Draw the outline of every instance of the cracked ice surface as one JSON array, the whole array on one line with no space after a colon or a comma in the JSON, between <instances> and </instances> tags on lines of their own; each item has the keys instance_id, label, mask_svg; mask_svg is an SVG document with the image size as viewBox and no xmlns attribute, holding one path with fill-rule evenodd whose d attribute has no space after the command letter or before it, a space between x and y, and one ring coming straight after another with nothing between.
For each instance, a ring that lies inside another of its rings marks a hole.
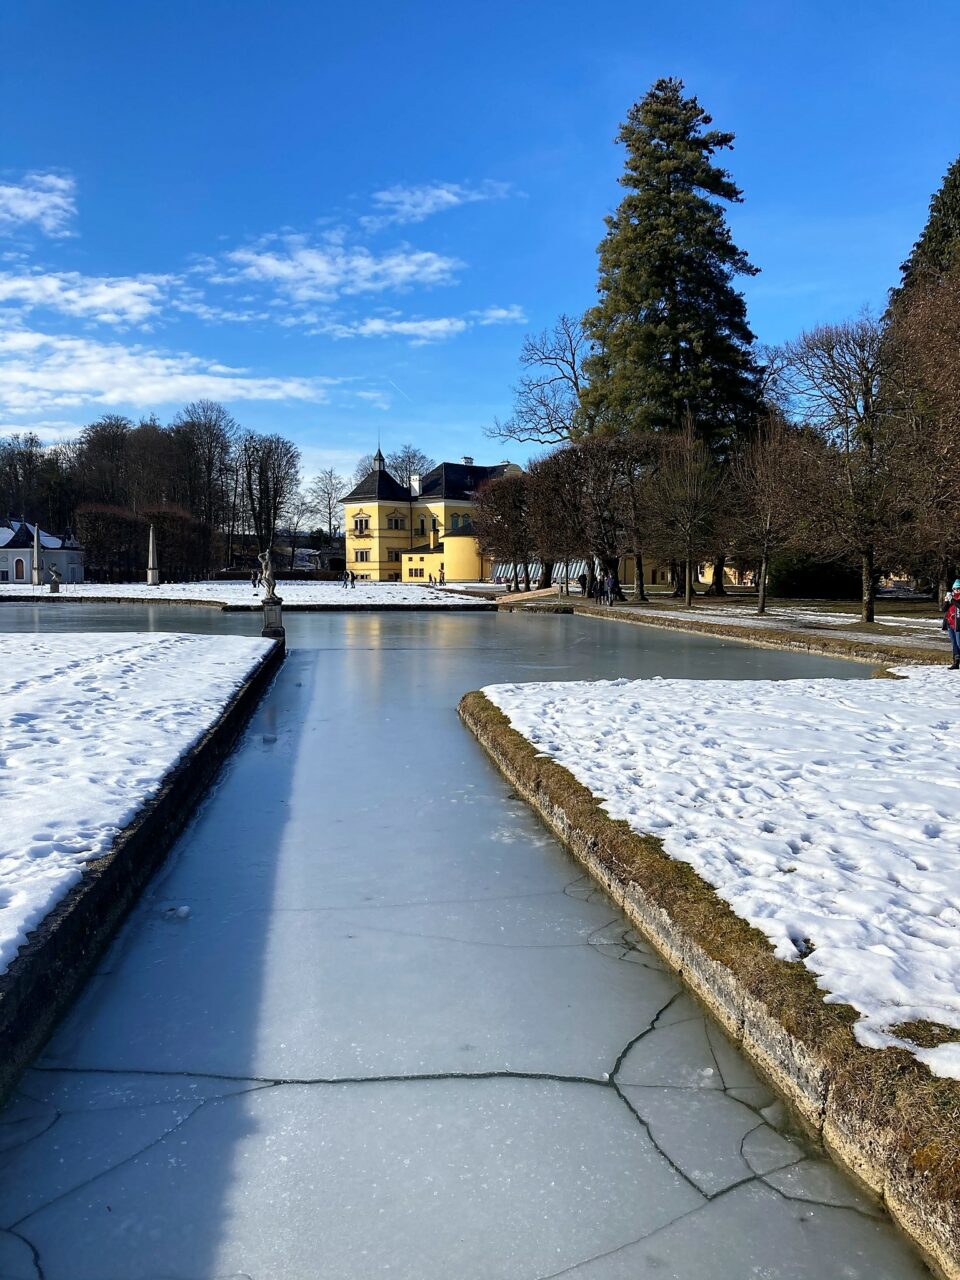
<instances>
[{"instance_id":1,"label":"cracked ice surface","mask_svg":"<svg viewBox=\"0 0 960 1280\"><path fill-rule=\"evenodd\" d=\"M547 1277L808 1280L917 1280L926 1273L878 1209L788 1132L765 1085L493 770L451 710L462 689L547 668L574 676L728 661L710 641L637 637L615 648L584 620L394 616L390 619L296 616L287 631L294 650L218 786L0 1120L0 1276L10 1280L451 1280L543 1280ZM183 920L167 908L190 905Z\"/></svg>"}]
</instances>

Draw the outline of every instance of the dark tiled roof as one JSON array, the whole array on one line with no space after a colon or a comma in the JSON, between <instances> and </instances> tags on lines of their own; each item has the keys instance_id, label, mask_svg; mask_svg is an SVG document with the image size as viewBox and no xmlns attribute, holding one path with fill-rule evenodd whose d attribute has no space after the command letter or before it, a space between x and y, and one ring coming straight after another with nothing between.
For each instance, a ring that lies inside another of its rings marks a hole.
<instances>
[{"instance_id":1,"label":"dark tiled roof","mask_svg":"<svg viewBox=\"0 0 960 1280\"><path fill-rule=\"evenodd\" d=\"M401 485L387 470L375 469L369 472L342 501L347 502L355 502L363 500L383 500L409 503L411 497L409 489Z\"/></svg>"},{"instance_id":2,"label":"dark tiled roof","mask_svg":"<svg viewBox=\"0 0 960 1280\"><path fill-rule=\"evenodd\" d=\"M33 547L34 543L34 537L26 522L21 522L14 532L12 538L9 539L4 546L4 550L25 549L29 549Z\"/></svg>"},{"instance_id":3,"label":"dark tiled roof","mask_svg":"<svg viewBox=\"0 0 960 1280\"><path fill-rule=\"evenodd\" d=\"M444 535L445 538L456 537L477 537L472 524L467 524L455 529L447 530Z\"/></svg>"},{"instance_id":4,"label":"dark tiled roof","mask_svg":"<svg viewBox=\"0 0 960 1280\"><path fill-rule=\"evenodd\" d=\"M443 462L423 476L421 498L470 500L476 490L483 482L504 474L506 463L488 467L470 464L460 464Z\"/></svg>"},{"instance_id":5,"label":"dark tiled roof","mask_svg":"<svg viewBox=\"0 0 960 1280\"><path fill-rule=\"evenodd\" d=\"M429 554L443 551L443 542L441 541L432 547L428 544L423 544L409 549L409 551L404 551L402 555L423 554Z\"/></svg>"}]
</instances>

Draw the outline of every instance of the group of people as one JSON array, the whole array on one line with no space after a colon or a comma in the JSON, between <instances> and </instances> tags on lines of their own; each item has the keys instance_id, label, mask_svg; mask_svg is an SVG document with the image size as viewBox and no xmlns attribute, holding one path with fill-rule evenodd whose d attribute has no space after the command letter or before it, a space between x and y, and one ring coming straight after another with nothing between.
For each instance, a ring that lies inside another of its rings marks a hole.
<instances>
[{"instance_id":1,"label":"group of people","mask_svg":"<svg viewBox=\"0 0 960 1280\"><path fill-rule=\"evenodd\" d=\"M428 575L428 584L431 586L437 586L444 587L446 582L444 569L441 567L438 577L435 577L432 573Z\"/></svg>"},{"instance_id":2,"label":"group of people","mask_svg":"<svg viewBox=\"0 0 960 1280\"><path fill-rule=\"evenodd\" d=\"M357 577L356 573L345 568L340 577L341 584L344 589L350 588L355 589Z\"/></svg>"},{"instance_id":3,"label":"group of people","mask_svg":"<svg viewBox=\"0 0 960 1280\"><path fill-rule=\"evenodd\" d=\"M577 580L580 587L581 595L585 596L589 595L598 601L606 603L608 607L613 605L617 597L618 591L616 578L611 571L602 576L595 576L591 585L586 573L582 571Z\"/></svg>"}]
</instances>

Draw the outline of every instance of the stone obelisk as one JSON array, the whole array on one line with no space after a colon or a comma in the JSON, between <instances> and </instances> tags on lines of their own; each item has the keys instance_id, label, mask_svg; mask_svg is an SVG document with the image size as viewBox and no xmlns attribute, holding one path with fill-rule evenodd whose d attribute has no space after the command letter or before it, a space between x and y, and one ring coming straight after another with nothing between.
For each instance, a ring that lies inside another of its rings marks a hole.
<instances>
[{"instance_id":1,"label":"stone obelisk","mask_svg":"<svg viewBox=\"0 0 960 1280\"><path fill-rule=\"evenodd\" d=\"M34 528L33 547L32 576L32 585L37 586L42 584L41 554L39 525L35 524Z\"/></svg>"},{"instance_id":2,"label":"stone obelisk","mask_svg":"<svg viewBox=\"0 0 960 1280\"><path fill-rule=\"evenodd\" d=\"M152 523L149 530L147 578L147 585L159 585L159 574L156 543L155 529Z\"/></svg>"}]
</instances>

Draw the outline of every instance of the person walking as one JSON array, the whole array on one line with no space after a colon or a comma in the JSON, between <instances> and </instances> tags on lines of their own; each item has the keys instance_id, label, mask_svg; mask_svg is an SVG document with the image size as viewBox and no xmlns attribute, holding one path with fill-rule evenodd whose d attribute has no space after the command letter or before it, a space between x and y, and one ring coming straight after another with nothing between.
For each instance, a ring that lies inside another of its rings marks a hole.
<instances>
[{"instance_id":1,"label":"person walking","mask_svg":"<svg viewBox=\"0 0 960 1280\"><path fill-rule=\"evenodd\" d=\"M351 589L355 589L356 583L356 575L355 571L350 571L350 585Z\"/></svg>"},{"instance_id":2,"label":"person walking","mask_svg":"<svg viewBox=\"0 0 960 1280\"><path fill-rule=\"evenodd\" d=\"M578 584L580 588L581 596L586 596L588 579L586 572L581 572L577 579Z\"/></svg>"},{"instance_id":3,"label":"person walking","mask_svg":"<svg viewBox=\"0 0 960 1280\"><path fill-rule=\"evenodd\" d=\"M345 567L341 575L341 584L343 589L347 589L349 584L349 573Z\"/></svg>"},{"instance_id":4,"label":"person walking","mask_svg":"<svg viewBox=\"0 0 960 1280\"><path fill-rule=\"evenodd\" d=\"M942 607L944 615L944 629L948 631L952 646L952 657L951 670L960 670L960 578L954 581L951 590L944 599Z\"/></svg>"},{"instance_id":5,"label":"person walking","mask_svg":"<svg viewBox=\"0 0 960 1280\"><path fill-rule=\"evenodd\" d=\"M605 576L604 583L605 600L608 607L612 606L614 602L615 588L614 578L612 572L608 572Z\"/></svg>"},{"instance_id":6,"label":"person walking","mask_svg":"<svg viewBox=\"0 0 960 1280\"><path fill-rule=\"evenodd\" d=\"M439 586L444 587L446 582L445 575L445 571L442 565L439 572Z\"/></svg>"},{"instance_id":7,"label":"person walking","mask_svg":"<svg viewBox=\"0 0 960 1280\"><path fill-rule=\"evenodd\" d=\"M251 585L253 590L256 591L259 584L259 575L257 570L253 569L251 572Z\"/></svg>"}]
</instances>

